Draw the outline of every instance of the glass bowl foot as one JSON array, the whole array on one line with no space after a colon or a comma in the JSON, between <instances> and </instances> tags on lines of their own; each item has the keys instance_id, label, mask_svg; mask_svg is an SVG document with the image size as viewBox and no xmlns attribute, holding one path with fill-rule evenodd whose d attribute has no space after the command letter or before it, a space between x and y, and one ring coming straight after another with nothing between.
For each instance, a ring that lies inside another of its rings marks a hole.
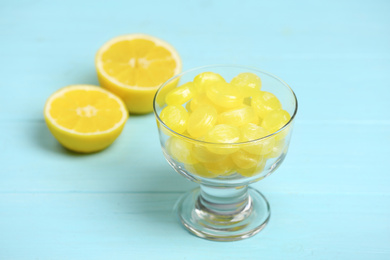
<instances>
[{"instance_id":1,"label":"glass bowl foot","mask_svg":"<svg viewBox=\"0 0 390 260\"><path fill-rule=\"evenodd\" d=\"M176 204L175 210L183 226L196 236L206 239L218 241L233 241L245 239L253 236L262 230L266 225L270 217L270 209L269 204L265 197L257 190L245 186L236 188L234 196L235 200L226 200L229 198L219 196L220 191L214 188L209 189L204 187L197 188L183 195ZM212 191L217 191L217 197ZM230 193L223 190L222 193Z\"/></svg>"}]
</instances>

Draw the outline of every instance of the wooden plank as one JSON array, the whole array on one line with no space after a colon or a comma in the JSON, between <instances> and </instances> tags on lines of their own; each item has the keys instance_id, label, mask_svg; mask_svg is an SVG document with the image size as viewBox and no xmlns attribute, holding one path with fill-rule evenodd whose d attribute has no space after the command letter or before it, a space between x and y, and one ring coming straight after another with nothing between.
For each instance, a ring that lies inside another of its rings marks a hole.
<instances>
[{"instance_id":1,"label":"wooden plank","mask_svg":"<svg viewBox=\"0 0 390 260\"><path fill-rule=\"evenodd\" d=\"M332 257L339 259L366 259L372 257L376 259L387 259L390 255L388 244L390 231L388 220L390 213L389 207L383 207L383 202L390 202L390 195L322 194L305 194L273 193L266 194L272 206L272 215L270 223L263 231L253 238L239 242L229 243L212 242L197 238L189 234L181 227L172 214L172 207L180 194L172 193L140 193L136 194L126 193L49 193L7 194L1 193L0 199L0 258L5 259L106 259L110 258L121 259L129 258L188 259L214 259L222 255L227 259L250 259L250 257L272 259L328 259Z\"/></svg>"}]
</instances>

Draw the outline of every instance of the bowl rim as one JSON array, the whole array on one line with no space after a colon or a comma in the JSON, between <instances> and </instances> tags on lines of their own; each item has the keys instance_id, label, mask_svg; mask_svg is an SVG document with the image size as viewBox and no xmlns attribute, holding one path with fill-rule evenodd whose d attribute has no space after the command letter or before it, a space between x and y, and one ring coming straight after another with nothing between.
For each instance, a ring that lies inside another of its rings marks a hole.
<instances>
[{"instance_id":1,"label":"bowl rim","mask_svg":"<svg viewBox=\"0 0 390 260\"><path fill-rule=\"evenodd\" d=\"M196 67L182 72L172 77L167 80L159 87L154 96L153 103L153 111L156 118L158 122L164 126L169 132L173 133L173 136L178 136L192 142L197 143L209 145L227 146L249 144L263 140L267 139L278 134L288 127L293 123L297 113L298 109L298 101L295 93L291 87L283 80L277 76L273 74L255 67L239 65L227 64L217 64L213 65L208 65ZM186 74L193 72L197 70L202 70L216 68L222 68L224 67L229 68L248 69L246 70L256 71L260 73L265 74L270 77L273 78L281 83L291 92L295 105L294 110L291 116L289 121L282 127L278 130L266 136L256 139L248 141L231 143L219 143L209 142L202 140L193 138L176 132L167 126L161 119L156 110L156 100L158 95L163 88L170 82L176 79L181 77Z\"/></svg>"}]
</instances>

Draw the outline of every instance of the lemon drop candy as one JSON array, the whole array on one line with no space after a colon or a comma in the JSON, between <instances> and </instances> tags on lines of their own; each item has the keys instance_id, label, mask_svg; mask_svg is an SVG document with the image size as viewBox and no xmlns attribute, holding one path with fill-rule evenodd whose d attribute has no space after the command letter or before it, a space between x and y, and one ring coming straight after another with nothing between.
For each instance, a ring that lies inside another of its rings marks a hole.
<instances>
[{"instance_id":1,"label":"lemon drop candy","mask_svg":"<svg viewBox=\"0 0 390 260\"><path fill-rule=\"evenodd\" d=\"M166 148L169 154L176 160L182 163L187 164L194 164L198 162L192 155L192 150L193 144L187 141L182 138L175 137L171 137L167 140L166 144Z\"/></svg>"},{"instance_id":2,"label":"lemon drop candy","mask_svg":"<svg viewBox=\"0 0 390 260\"><path fill-rule=\"evenodd\" d=\"M218 113L220 113L226 110L225 108L218 106L211 101L207 96L205 93L200 93L202 94L197 95L192 98L188 104L189 104L189 107L187 109L190 111L194 111L198 108L204 106L211 106L215 108Z\"/></svg>"},{"instance_id":3,"label":"lemon drop candy","mask_svg":"<svg viewBox=\"0 0 390 260\"><path fill-rule=\"evenodd\" d=\"M258 116L250 106L243 106L243 107L231 110L226 111L218 115L218 123L221 124L228 124L239 127L240 126L249 123L258 123Z\"/></svg>"},{"instance_id":4,"label":"lemon drop candy","mask_svg":"<svg viewBox=\"0 0 390 260\"><path fill-rule=\"evenodd\" d=\"M288 123L291 117L289 113L287 111L283 110L278 110L268 113L266 117L264 117L261 123L261 126L267 130L272 133L276 132ZM287 131L284 133L287 134Z\"/></svg>"},{"instance_id":5,"label":"lemon drop candy","mask_svg":"<svg viewBox=\"0 0 390 260\"><path fill-rule=\"evenodd\" d=\"M240 141L240 132L237 127L226 124L220 124L213 127L206 135L204 139L207 142L213 143L206 146L211 152L218 154L230 154L235 152L240 148L236 145L227 145L229 144L236 143Z\"/></svg>"},{"instance_id":6,"label":"lemon drop candy","mask_svg":"<svg viewBox=\"0 0 390 260\"><path fill-rule=\"evenodd\" d=\"M267 158L274 158L279 157L285 150L286 152L287 146L285 144L285 140L283 139L275 141L275 144L270 152L263 157Z\"/></svg>"},{"instance_id":7,"label":"lemon drop candy","mask_svg":"<svg viewBox=\"0 0 390 260\"><path fill-rule=\"evenodd\" d=\"M241 168L237 168L236 171L241 175L245 177L251 177L261 173L264 169L266 164L266 160L264 159L263 159L254 167L246 169Z\"/></svg>"},{"instance_id":8,"label":"lemon drop candy","mask_svg":"<svg viewBox=\"0 0 390 260\"><path fill-rule=\"evenodd\" d=\"M221 175L226 176L234 173L234 164L232 160L228 156L223 160L211 162L202 163L207 170L212 173L218 176L219 175Z\"/></svg>"},{"instance_id":9,"label":"lemon drop candy","mask_svg":"<svg viewBox=\"0 0 390 260\"><path fill-rule=\"evenodd\" d=\"M194 96L188 104L191 111L195 111L198 108L202 106L212 106L214 105L207 97L205 93Z\"/></svg>"},{"instance_id":10,"label":"lemon drop candy","mask_svg":"<svg viewBox=\"0 0 390 260\"><path fill-rule=\"evenodd\" d=\"M242 144L242 149L252 154L259 155L264 155L270 153L272 149L275 144L275 138L271 136L266 138L263 138L271 134L271 132L262 127L251 123L246 124L240 127L241 137L242 142L249 142L250 143ZM257 139L261 139L256 141L255 140ZM248 141L253 141L252 143Z\"/></svg>"},{"instance_id":11,"label":"lemon drop candy","mask_svg":"<svg viewBox=\"0 0 390 260\"><path fill-rule=\"evenodd\" d=\"M198 93L198 94L202 93L210 86L216 83L221 82L226 82L222 76L216 73L212 72L204 72L199 74L194 78L193 82Z\"/></svg>"},{"instance_id":12,"label":"lemon drop candy","mask_svg":"<svg viewBox=\"0 0 390 260\"><path fill-rule=\"evenodd\" d=\"M244 97L248 97L253 96L256 92L260 90L262 84L261 80L256 74L248 72L244 72L239 74L231 80L231 84L242 90Z\"/></svg>"},{"instance_id":13,"label":"lemon drop candy","mask_svg":"<svg viewBox=\"0 0 390 260\"><path fill-rule=\"evenodd\" d=\"M237 167L241 169L248 169L256 167L263 159L264 158L260 155L257 155L249 153L246 151L242 149L239 150L231 155L232 160Z\"/></svg>"},{"instance_id":14,"label":"lemon drop candy","mask_svg":"<svg viewBox=\"0 0 390 260\"><path fill-rule=\"evenodd\" d=\"M278 98L273 94L269 92L263 91L259 91L252 97L251 104L252 107L260 118L264 118L269 112L277 110L282 109L282 106Z\"/></svg>"},{"instance_id":15,"label":"lemon drop candy","mask_svg":"<svg viewBox=\"0 0 390 260\"><path fill-rule=\"evenodd\" d=\"M206 147L211 146L213 145L209 144L194 144L193 148L192 149L192 155L200 162L206 163L213 162L221 161L225 160L228 155L221 154L217 154L210 151L211 150Z\"/></svg>"},{"instance_id":16,"label":"lemon drop candy","mask_svg":"<svg viewBox=\"0 0 390 260\"><path fill-rule=\"evenodd\" d=\"M187 130L191 137L198 138L204 136L217 122L217 116L218 116L217 112L214 107L210 106L201 106L193 111L190 115L188 119L188 121Z\"/></svg>"},{"instance_id":17,"label":"lemon drop candy","mask_svg":"<svg viewBox=\"0 0 390 260\"><path fill-rule=\"evenodd\" d=\"M215 104L222 107L227 108L234 108L238 107L243 104L244 97L243 96L241 90L234 86L228 83L224 82L217 82L217 83L210 86L206 89L206 94L209 99Z\"/></svg>"},{"instance_id":18,"label":"lemon drop candy","mask_svg":"<svg viewBox=\"0 0 390 260\"><path fill-rule=\"evenodd\" d=\"M181 134L182 133L186 130L187 126L188 118L189 117L188 113L184 107L175 105L171 105L167 106L162 110L160 114L160 118L164 124L177 133Z\"/></svg>"},{"instance_id":19,"label":"lemon drop candy","mask_svg":"<svg viewBox=\"0 0 390 260\"><path fill-rule=\"evenodd\" d=\"M193 98L195 89L194 88L194 84L191 82L187 82L179 87L172 89L166 96L165 100L168 106L169 105L181 105L187 102L191 99Z\"/></svg>"}]
</instances>

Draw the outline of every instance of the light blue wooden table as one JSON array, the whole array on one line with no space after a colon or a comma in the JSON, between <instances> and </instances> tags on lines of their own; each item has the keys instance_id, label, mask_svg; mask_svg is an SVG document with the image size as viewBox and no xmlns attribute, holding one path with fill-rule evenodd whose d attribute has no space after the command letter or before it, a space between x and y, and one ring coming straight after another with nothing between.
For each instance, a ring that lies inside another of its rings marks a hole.
<instances>
[{"instance_id":1,"label":"light blue wooden table","mask_svg":"<svg viewBox=\"0 0 390 260\"><path fill-rule=\"evenodd\" d=\"M91 1L1 0L0 5L0 212L0 259L273 259L390 259L390 104L390 1L254 1ZM43 106L48 96L60 87L79 83L98 84L94 66L94 54L101 45L114 36L135 32L148 33L170 42L180 52L185 70L202 65L227 63L254 66L279 76L292 86L298 97L300 106L289 153L281 168L268 178L253 185L267 196L272 208L272 216L268 226L255 237L237 242L211 242L192 236L179 225L172 213L173 204L181 194L196 186L174 172L165 161L160 148L153 115L131 116L118 140L108 149L92 155L77 155L64 150L51 135L43 119Z\"/></svg>"}]
</instances>

